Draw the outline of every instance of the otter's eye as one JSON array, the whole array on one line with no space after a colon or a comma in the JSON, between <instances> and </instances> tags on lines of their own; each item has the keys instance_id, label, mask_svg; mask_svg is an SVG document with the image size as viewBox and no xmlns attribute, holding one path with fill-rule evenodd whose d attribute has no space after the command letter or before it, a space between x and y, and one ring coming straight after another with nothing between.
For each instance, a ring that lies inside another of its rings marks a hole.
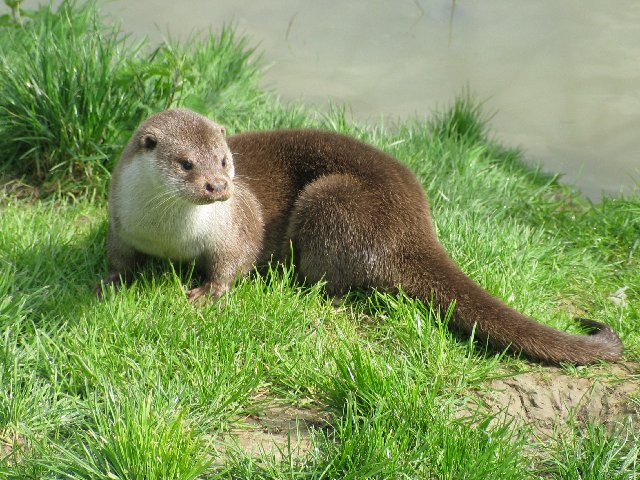
<instances>
[{"instance_id":1,"label":"otter's eye","mask_svg":"<svg viewBox=\"0 0 640 480\"><path fill-rule=\"evenodd\" d=\"M183 170L188 171L192 169L193 168L193 164L191 161L187 160L182 160L181 159L180 164Z\"/></svg>"},{"instance_id":2,"label":"otter's eye","mask_svg":"<svg viewBox=\"0 0 640 480\"><path fill-rule=\"evenodd\" d=\"M227 161L226 157L224 157L221 162L221 164L223 168L226 167L227 163Z\"/></svg>"}]
</instances>

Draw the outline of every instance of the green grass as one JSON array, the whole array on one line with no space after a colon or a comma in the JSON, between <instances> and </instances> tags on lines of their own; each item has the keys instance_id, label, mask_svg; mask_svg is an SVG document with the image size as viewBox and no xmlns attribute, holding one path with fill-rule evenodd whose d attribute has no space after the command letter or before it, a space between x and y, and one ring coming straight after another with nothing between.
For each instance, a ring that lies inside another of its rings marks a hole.
<instances>
[{"instance_id":1,"label":"green grass","mask_svg":"<svg viewBox=\"0 0 640 480\"><path fill-rule=\"evenodd\" d=\"M557 439L557 450L546 461L546 475L559 480L572 480L577 478L585 480L620 480L632 478L637 478L639 465L638 434L631 434L620 427L609 431L601 425L589 424L585 427L574 425L571 431Z\"/></svg>"},{"instance_id":2,"label":"green grass","mask_svg":"<svg viewBox=\"0 0 640 480\"><path fill-rule=\"evenodd\" d=\"M55 454L44 462L54 474L71 479L162 478L196 479L206 470L210 462L207 458L205 447L192 426L186 424L181 409L173 405L157 406L158 400L149 396L141 398L135 395L116 398L105 391L106 406L101 405L91 412L88 429L80 432L74 439L82 447L74 449L60 446L54 446Z\"/></svg>"},{"instance_id":3,"label":"green grass","mask_svg":"<svg viewBox=\"0 0 640 480\"><path fill-rule=\"evenodd\" d=\"M178 105L204 106L226 119L259 103L264 93L258 90L252 55L241 40L236 40L232 29L226 29L219 35L211 35L183 46L170 41L150 51L144 42L131 44L116 25L107 27L92 4L64 0L56 12L47 7L31 13L33 20L20 25L0 25L0 153L5 171L42 184L44 194L53 192L82 193L97 191L103 195L108 173L129 133L141 120L152 112ZM231 109L228 99L236 99Z\"/></svg>"},{"instance_id":4,"label":"green grass","mask_svg":"<svg viewBox=\"0 0 640 480\"><path fill-rule=\"evenodd\" d=\"M133 285L96 300L91 289L106 271L105 242L108 173L133 126L148 113L169 106L185 105L212 116L232 131L301 126L327 128L353 135L386 150L411 167L424 184L441 242L468 274L516 308L558 328L577 331L571 318L577 314L605 320L621 333L629 362L640 357L639 310L640 198L606 199L594 205L549 175L523 165L520 153L491 140L479 105L465 95L429 120L405 122L387 130L355 124L340 107L323 114L283 104L259 87L259 57L230 29L179 44L171 40L153 50L127 41L117 27L107 27L93 7L64 2L58 11L25 12L25 25L0 21L0 169L10 184L0 190L0 477L13 479L364 478L512 479L533 478L636 478L638 426L575 425L532 443L529 431L489 412L461 415L468 398L492 378L539 367L509 355L485 351L484 345L452 335L447 328L448 316L401 295L355 293L337 308L323 294L321 285L298 285L291 270L277 266L239 281L222 305L190 306L184 288L196 282L191 266L158 262L139 274ZM300 454L293 445L283 445L279 456L250 454L227 443L228 432L252 415L279 404L327 412L313 431L311 451ZM607 296L626 285L626 304L616 305ZM566 370L587 377L595 368Z\"/></svg>"}]
</instances>

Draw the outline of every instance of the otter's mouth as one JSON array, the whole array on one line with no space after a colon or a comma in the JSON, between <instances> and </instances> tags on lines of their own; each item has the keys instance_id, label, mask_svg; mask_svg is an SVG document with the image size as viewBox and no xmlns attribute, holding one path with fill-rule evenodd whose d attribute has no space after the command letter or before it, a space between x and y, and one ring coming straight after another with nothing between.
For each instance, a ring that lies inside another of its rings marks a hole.
<instances>
[{"instance_id":1,"label":"otter's mouth","mask_svg":"<svg viewBox=\"0 0 640 480\"><path fill-rule=\"evenodd\" d=\"M223 202L228 200L231 196L231 194L226 195L204 196L190 196L189 199L190 202L196 205L205 205L212 204L218 202Z\"/></svg>"},{"instance_id":2,"label":"otter's mouth","mask_svg":"<svg viewBox=\"0 0 640 480\"><path fill-rule=\"evenodd\" d=\"M226 201L231 198L232 194L232 188L226 188L220 191L210 191L206 190L194 192L189 192L188 199L193 203L197 205L205 205L214 203L218 202L222 202Z\"/></svg>"}]
</instances>

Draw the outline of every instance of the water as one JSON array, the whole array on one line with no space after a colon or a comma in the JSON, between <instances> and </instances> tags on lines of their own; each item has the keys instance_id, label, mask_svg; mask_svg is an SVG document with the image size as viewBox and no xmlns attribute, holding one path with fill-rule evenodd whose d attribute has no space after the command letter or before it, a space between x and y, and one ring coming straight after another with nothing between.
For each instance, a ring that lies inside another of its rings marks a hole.
<instances>
[{"instance_id":1,"label":"water","mask_svg":"<svg viewBox=\"0 0 640 480\"><path fill-rule=\"evenodd\" d=\"M356 120L388 123L413 116L424 117L446 106L466 88L484 102L484 112L495 114L490 124L497 139L510 146L520 146L531 163L541 162L548 171L563 173L563 180L575 185L596 201L604 194L633 193L640 178L640 1L620 0L614 3L595 0L516 2L505 0L405 0L383 1L366 0L310 2L288 0L254 1L242 0L128 1L116 0L104 3L103 11L122 20L123 29L159 42L169 31L174 37L187 38L194 30L219 29L224 23L232 23L258 47L269 67L263 83L286 100L301 101L325 109L329 102L349 105Z\"/></svg>"}]
</instances>

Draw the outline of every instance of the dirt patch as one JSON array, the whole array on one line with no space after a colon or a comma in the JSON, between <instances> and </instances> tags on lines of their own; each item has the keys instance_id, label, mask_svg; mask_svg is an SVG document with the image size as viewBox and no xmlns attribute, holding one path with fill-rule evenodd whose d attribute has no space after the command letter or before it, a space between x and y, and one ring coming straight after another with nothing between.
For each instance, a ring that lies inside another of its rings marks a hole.
<instances>
[{"instance_id":1,"label":"dirt patch","mask_svg":"<svg viewBox=\"0 0 640 480\"><path fill-rule=\"evenodd\" d=\"M25 183L18 179L9 179L5 177L0 177L0 208L10 200L24 200L30 203L35 203L40 197L40 191L35 187Z\"/></svg>"},{"instance_id":2,"label":"dirt patch","mask_svg":"<svg viewBox=\"0 0 640 480\"><path fill-rule=\"evenodd\" d=\"M574 420L580 423L587 422L606 424L625 422L630 419L635 428L639 427L639 419L640 407L637 396L640 389L640 364L619 364L589 371L589 376L570 375L560 369L550 368L537 372L528 372L492 381L474 395L474 400L468 410L473 411L478 408L486 408L494 414L503 415L519 424L529 425L536 433L548 434Z\"/></svg>"},{"instance_id":3,"label":"dirt patch","mask_svg":"<svg viewBox=\"0 0 640 480\"><path fill-rule=\"evenodd\" d=\"M549 435L574 421L579 423L588 422L603 424L622 423L630 419L634 429L640 429L640 365L628 363L589 368L588 375L570 374L558 368L547 367L538 371L518 374L491 381L472 393L472 399L459 414L465 417L478 410L490 412L500 418L505 417L517 424L530 426L535 435ZM245 417L221 439L221 451L233 445L254 458L264 455L280 460L290 455L294 457L305 457L312 449L312 430L329 428L329 414L317 408L302 408L283 405L266 407L260 414Z\"/></svg>"},{"instance_id":4,"label":"dirt patch","mask_svg":"<svg viewBox=\"0 0 640 480\"><path fill-rule=\"evenodd\" d=\"M265 409L258 415L252 415L244 418L238 427L232 429L224 439L224 443L237 445L249 455L254 456L266 455L278 461L289 455L303 457L312 450L311 431L328 427L328 414L321 410L313 408L300 408L289 406L274 406Z\"/></svg>"},{"instance_id":5,"label":"dirt patch","mask_svg":"<svg viewBox=\"0 0 640 480\"><path fill-rule=\"evenodd\" d=\"M18 463L21 459L26 442L25 437L18 433L7 433L9 434L0 435L0 461L5 461L10 465Z\"/></svg>"}]
</instances>

